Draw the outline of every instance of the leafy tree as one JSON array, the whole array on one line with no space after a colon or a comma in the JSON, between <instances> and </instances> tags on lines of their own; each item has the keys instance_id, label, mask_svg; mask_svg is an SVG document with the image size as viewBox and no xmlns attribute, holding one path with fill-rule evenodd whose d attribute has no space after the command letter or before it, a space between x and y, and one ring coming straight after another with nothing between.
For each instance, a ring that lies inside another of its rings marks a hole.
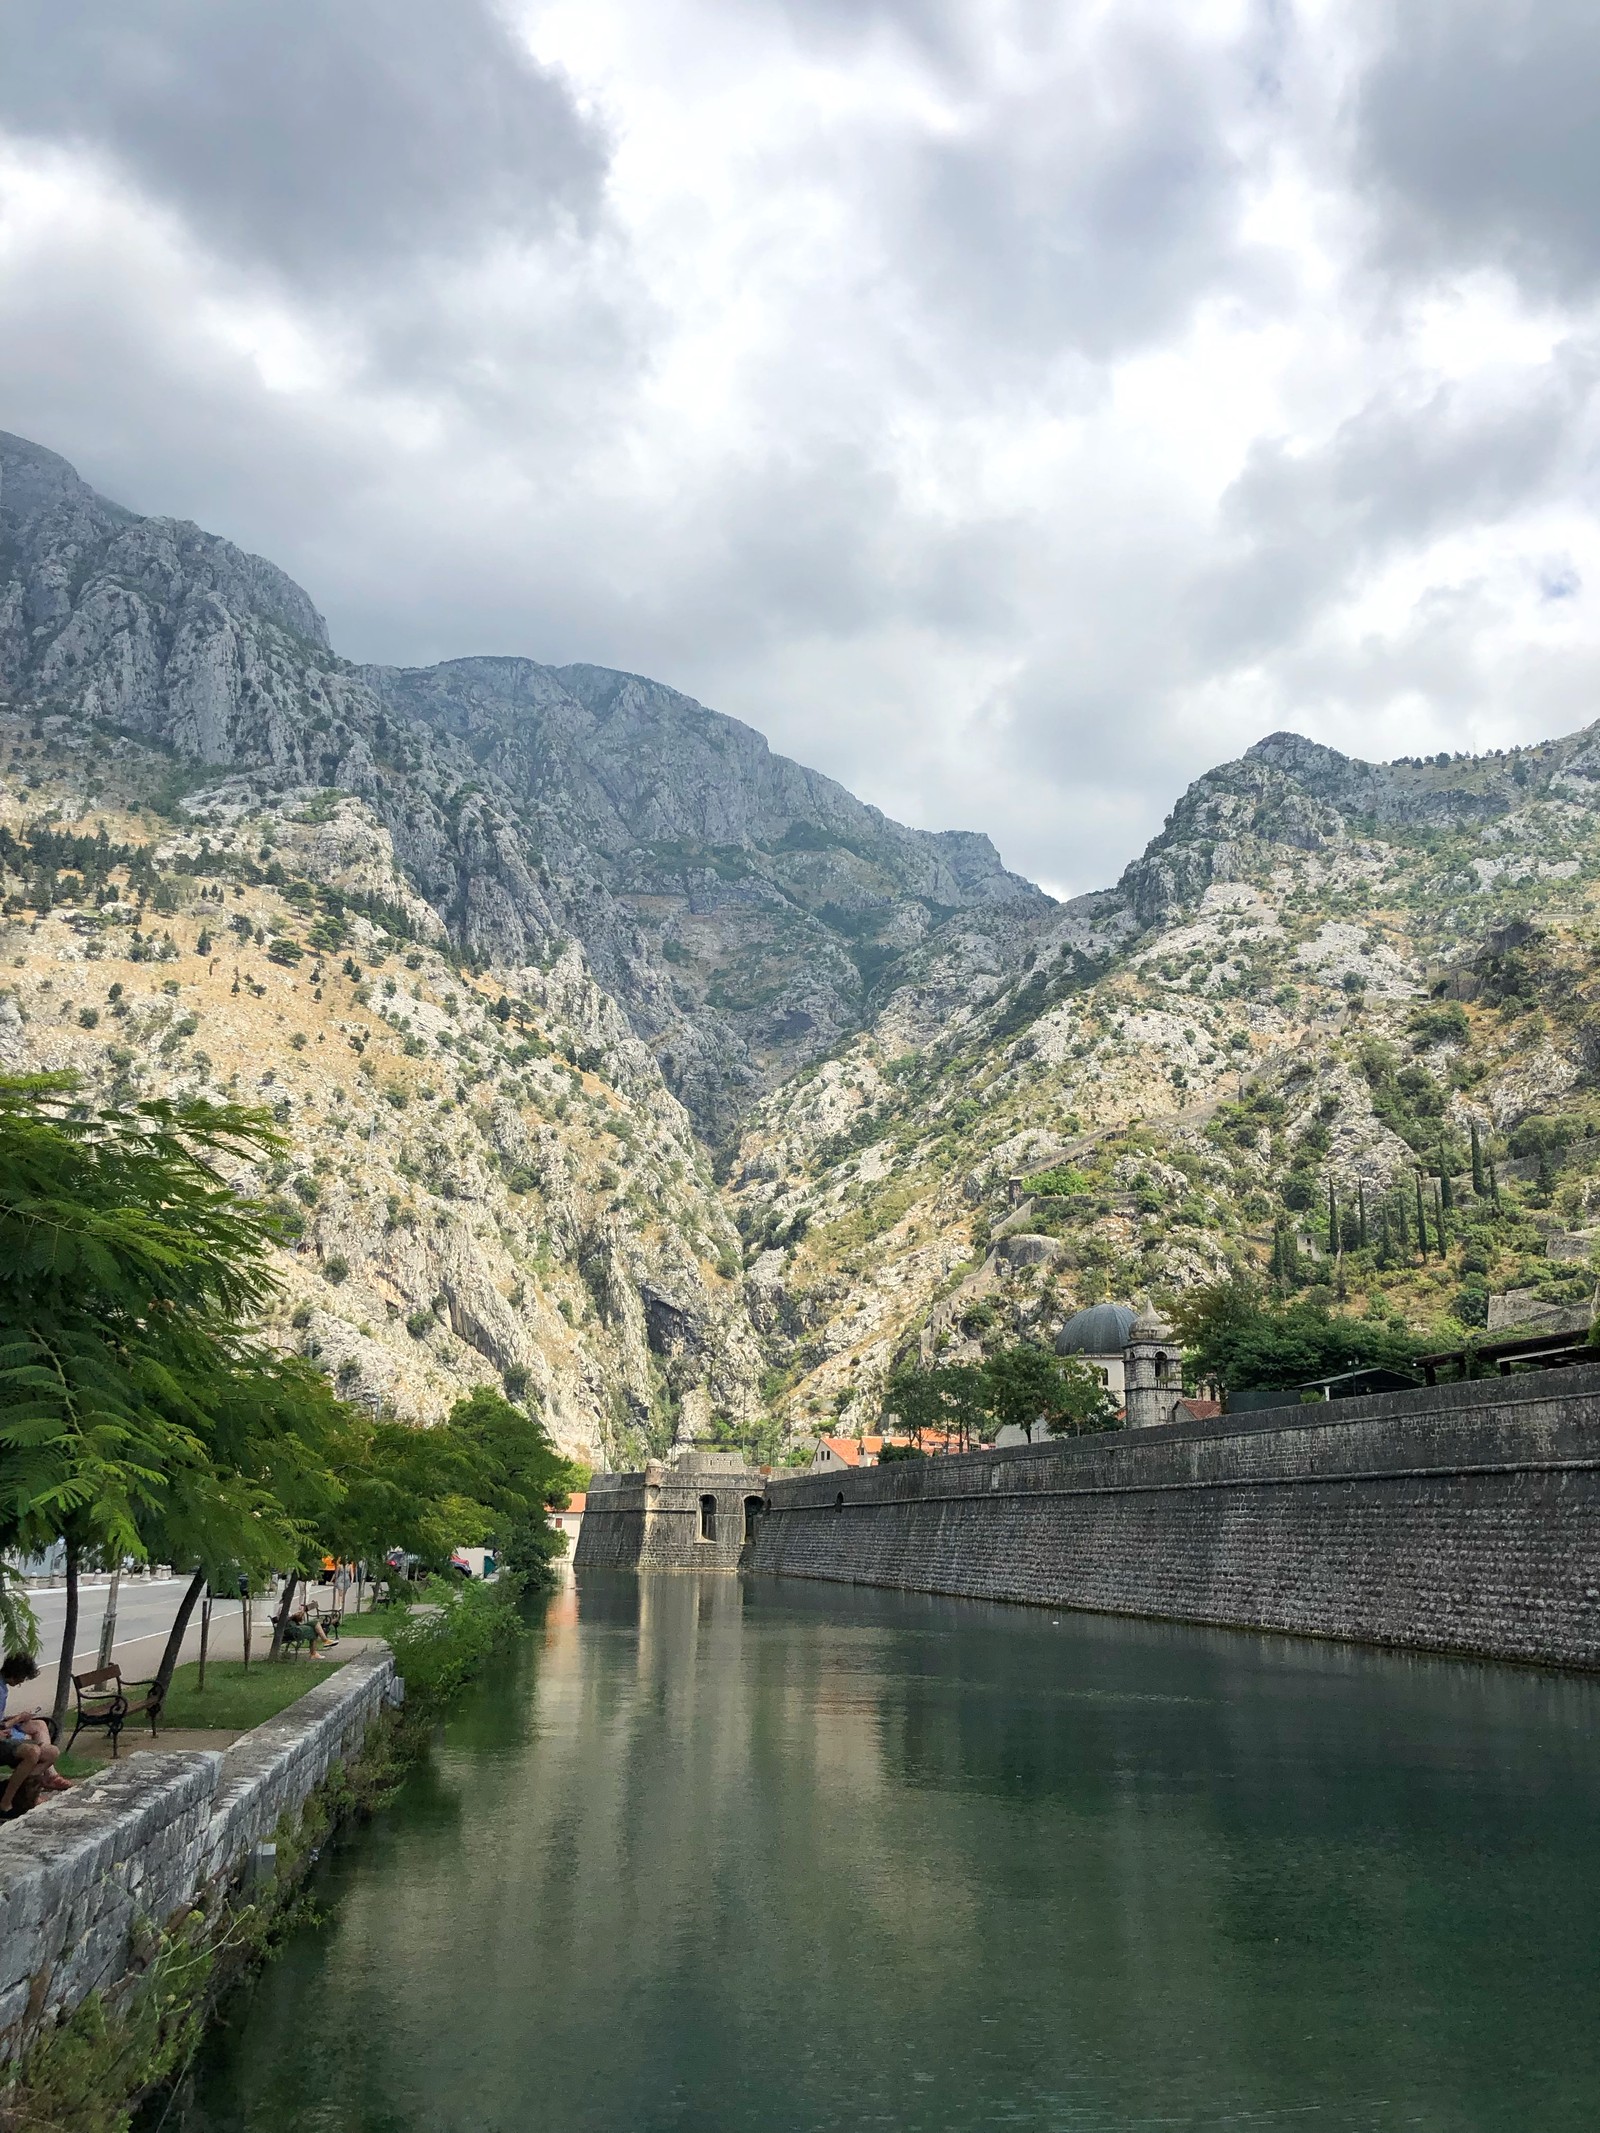
<instances>
[{"instance_id":1,"label":"leafy tree","mask_svg":"<svg viewBox=\"0 0 1600 2133\"><path fill-rule=\"evenodd\" d=\"M1251 1280L1234 1276L1188 1293L1173 1311L1174 1321L1199 1379L1215 1379L1232 1392L1256 1387L1286 1388L1343 1371L1367 1367L1407 1368L1426 1345L1424 1339L1390 1323L1337 1312L1306 1301L1270 1304Z\"/></svg>"},{"instance_id":2,"label":"leafy tree","mask_svg":"<svg viewBox=\"0 0 1600 2133\"><path fill-rule=\"evenodd\" d=\"M1116 1413L1098 1373L1077 1357L1062 1358L1029 1344L1019 1344L990 1357L983 1369L987 1411L997 1429L1010 1425L1024 1430L1031 1442L1034 1427L1042 1422L1053 1436L1108 1425Z\"/></svg>"},{"instance_id":3,"label":"leafy tree","mask_svg":"<svg viewBox=\"0 0 1600 2133\"><path fill-rule=\"evenodd\" d=\"M883 1399L883 1414L898 1420L918 1450L927 1433L953 1438L964 1451L972 1442L989 1443L1003 1426L1014 1425L1030 1434L1041 1422L1053 1434L1112 1426L1116 1411L1098 1374L1079 1358L1061 1358L1025 1342L999 1351L981 1364L944 1365L927 1370L905 1369L891 1378Z\"/></svg>"},{"instance_id":4,"label":"leafy tree","mask_svg":"<svg viewBox=\"0 0 1600 2133\"><path fill-rule=\"evenodd\" d=\"M937 1403L936 1427L955 1439L964 1452L974 1440L983 1441L990 1421L984 1366L951 1364L937 1367L930 1374Z\"/></svg>"},{"instance_id":5,"label":"leafy tree","mask_svg":"<svg viewBox=\"0 0 1600 2133\"><path fill-rule=\"evenodd\" d=\"M940 1425L944 1407L929 1371L907 1367L893 1374L886 1385L881 1404L881 1413L885 1421L897 1421L915 1448L921 1450L923 1436Z\"/></svg>"},{"instance_id":6,"label":"leafy tree","mask_svg":"<svg viewBox=\"0 0 1600 2133\"><path fill-rule=\"evenodd\" d=\"M564 1546L564 1537L549 1526L546 1510L565 1507L579 1478L576 1468L560 1454L541 1422L488 1386L479 1386L452 1407L446 1426L469 1450L477 1467L473 1493L490 1519L484 1538L507 1568L528 1575L542 1575Z\"/></svg>"},{"instance_id":7,"label":"leafy tree","mask_svg":"<svg viewBox=\"0 0 1600 2133\"><path fill-rule=\"evenodd\" d=\"M27 1550L66 1538L69 1589L55 1708L65 1712L76 1628L78 1568L87 1550L145 1555L148 1534L187 1500L198 1531L206 1496L233 1521L239 1506L217 1473L210 1447L223 1407L252 1363L238 1329L273 1288L265 1257L275 1231L269 1211L236 1195L216 1166L222 1157L272 1152L279 1144L265 1116L233 1105L155 1101L94 1111L77 1103L69 1076L0 1077L0 1547Z\"/></svg>"},{"instance_id":8,"label":"leafy tree","mask_svg":"<svg viewBox=\"0 0 1600 2133\"><path fill-rule=\"evenodd\" d=\"M402 1551L433 1570L443 1570L458 1545L489 1545L507 1568L540 1577L565 1544L545 1519L546 1508L566 1504L578 1473L559 1453L539 1421L486 1385L457 1402L444 1423L432 1428L355 1416L336 1472L342 1493L324 1530L325 1545L342 1558L382 1562L391 1552Z\"/></svg>"},{"instance_id":9,"label":"leafy tree","mask_svg":"<svg viewBox=\"0 0 1600 2133\"><path fill-rule=\"evenodd\" d=\"M147 1529L148 1553L194 1572L173 1624L155 1677L164 1693L176 1665L190 1617L208 1582L214 1589L233 1588L241 1575L255 1588L272 1568L287 1568L291 1574L278 1621L287 1623L299 1576L325 1553L325 1534L345 1491L338 1470L348 1463L362 1416L335 1396L322 1374L301 1358L245 1349L229 1377L213 1387L205 1420L206 1464L179 1477Z\"/></svg>"}]
</instances>

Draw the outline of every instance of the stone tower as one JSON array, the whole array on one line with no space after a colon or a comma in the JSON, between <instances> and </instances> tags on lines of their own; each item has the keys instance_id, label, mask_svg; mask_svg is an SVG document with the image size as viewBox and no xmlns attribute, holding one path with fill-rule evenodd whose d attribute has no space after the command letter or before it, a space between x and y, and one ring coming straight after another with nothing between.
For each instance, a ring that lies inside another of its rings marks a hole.
<instances>
[{"instance_id":1,"label":"stone tower","mask_svg":"<svg viewBox=\"0 0 1600 2133\"><path fill-rule=\"evenodd\" d=\"M1174 1420L1182 1390L1182 1350L1170 1330L1147 1303L1132 1322L1124 1347L1124 1387L1126 1426L1130 1428L1161 1426Z\"/></svg>"}]
</instances>

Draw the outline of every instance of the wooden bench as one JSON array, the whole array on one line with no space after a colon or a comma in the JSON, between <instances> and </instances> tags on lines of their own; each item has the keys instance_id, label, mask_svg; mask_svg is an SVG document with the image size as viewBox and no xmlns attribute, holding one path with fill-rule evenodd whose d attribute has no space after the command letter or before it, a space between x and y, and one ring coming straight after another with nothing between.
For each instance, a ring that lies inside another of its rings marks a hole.
<instances>
[{"instance_id":1,"label":"wooden bench","mask_svg":"<svg viewBox=\"0 0 1600 2133\"><path fill-rule=\"evenodd\" d=\"M80 1731L99 1727L109 1734L113 1759L118 1758L120 1733L128 1720L147 1717L154 1740L163 1699L153 1681L124 1682L120 1667L113 1665L72 1676L76 1695L76 1724L66 1746L69 1753ZM136 1702L130 1693L142 1690L146 1693Z\"/></svg>"}]
</instances>

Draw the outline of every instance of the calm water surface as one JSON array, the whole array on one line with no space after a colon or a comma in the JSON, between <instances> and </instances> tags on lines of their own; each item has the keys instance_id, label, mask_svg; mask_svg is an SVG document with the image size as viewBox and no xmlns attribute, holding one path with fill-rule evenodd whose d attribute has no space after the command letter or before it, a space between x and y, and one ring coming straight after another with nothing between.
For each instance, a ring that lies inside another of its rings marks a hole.
<instances>
[{"instance_id":1,"label":"calm water surface","mask_svg":"<svg viewBox=\"0 0 1600 2133\"><path fill-rule=\"evenodd\" d=\"M502 1679L474 1694L393 1809L327 1861L317 1887L326 1911L230 2009L167 2123L170 2133L654 2133L812 2133L838 2128L1084 2133L1207 2127L1307 2133L1409 2127L1551 2133L1600 2125L1600 1688L1579 1681L1290 1643L773 1581L587 1573L558 1593Z\"/></svg>"}]
</instances>

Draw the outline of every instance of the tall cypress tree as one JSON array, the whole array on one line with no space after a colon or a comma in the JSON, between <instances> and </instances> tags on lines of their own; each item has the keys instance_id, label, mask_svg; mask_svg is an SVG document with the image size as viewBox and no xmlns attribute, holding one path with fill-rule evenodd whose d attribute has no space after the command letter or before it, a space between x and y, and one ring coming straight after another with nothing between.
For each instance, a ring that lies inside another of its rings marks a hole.
<instances>
[{"instance_id":1,"label":"tall cypress tree","mask_svg":"<svg viewBox=\"0 0 1600 2133\"><path fill-rule=\"evenodd\" d=\"M1497 1169L1492 1158L1488 1161L1488 1172L1491 1200L1497 1214L1500 1210L1500 1197L1498 1183Z\"/></svg>"},{"instance_id":2,"label":"tall cypress tree","mask_svg":"<svg viewBox=\"0 0 1600 2133\"><path fill-rule=\"evenodd\" d=\"M1414 1172L1418 1242L1421 1257L1426 1261L1429 1245L1427 1215L1423 1192L1422 1170L1419 1165Z\"/></svg>"},{"instance_id":3,"label":"tall cypress tree","mask_svg":"<svg viewBox=\"0 0 1600 2133\"><path fill-rule=\"evenodd\" d=\"M1475 1197L1482 1199L1487 1194L1480 1132L1476 1117L1471 1117L1470 1122L1471 1164L1473 1190Z\"/></svg>"},{"instance_id":4,"label":"tall cypress tree","mask_svg":"<svg viewBox=\"0 0 1600 2133\"><path fill-rule=\"evenodd\" d=\"M1360 1249L1364 1251L1369 1248L1369 1234L1367 1210L1363 1180L1358 1179L1357 1193L1358 1243Z\"/></svg>"},{"instance_id":5,"label":"tall cypress tree","mask_svg":"<svg viewBox=\"0 0 1600 2133\"><path fill-rule=\"evenodd\" d=\"M1402 1253L1408 1252L1410 1243L1408 1211L1403 1186L1393 1200L1399 1247Z\"/></svg>"},{"instance_id":6,"label":"tall cypress tree","mask_svg":"<svg viewBox=\"0 0 1600 2133\"><path fill-rule=\"evenodd\" d=\"M1438 1152L1439 1197L1443 1210L1448 1213L1453 1206L1452 1188L1447 1157L1443 1141L1441 1136Z\"/></svg>"},{"instance_id":7,"label":"tall cypress tree","mask_svg":"<svg viewBox=\"0 0 1600 2133\"><path fill-rule=\"evenodd\" d=\"M1330 1172L1328 1180L1328 1235L1327 1247L1330 1258L1338 1255L1340 1248L1340 1240L1337 1197L1334 1179Z\"/></svg>"}]
</instances>

